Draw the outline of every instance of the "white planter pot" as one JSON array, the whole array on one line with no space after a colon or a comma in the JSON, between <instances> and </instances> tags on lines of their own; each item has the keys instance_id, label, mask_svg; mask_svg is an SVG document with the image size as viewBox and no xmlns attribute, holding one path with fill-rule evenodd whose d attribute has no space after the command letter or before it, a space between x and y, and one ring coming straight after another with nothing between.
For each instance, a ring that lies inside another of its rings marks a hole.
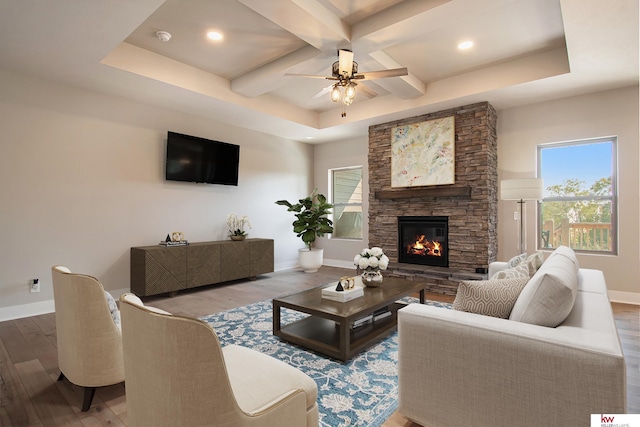
<instances>
[{"instance_id":1,"label":"white planter pot","mask_svg":"<svg viewBox=\"0 0 640 427\"><path fill-rule=\"evenodd\" d=\"M305 273L312 273L317 272L318 268L322 266L323 260L323 248L313 248L310 250L307 248L300 248L299 251L299 263L301 267Z\"/></svg>"}]
</instances>

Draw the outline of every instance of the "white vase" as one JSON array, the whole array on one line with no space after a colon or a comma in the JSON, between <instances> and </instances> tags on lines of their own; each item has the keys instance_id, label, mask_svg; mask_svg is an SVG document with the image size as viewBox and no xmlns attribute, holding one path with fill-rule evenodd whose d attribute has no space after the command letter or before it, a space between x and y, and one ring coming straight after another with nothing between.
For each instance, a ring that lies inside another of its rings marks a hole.
<instances>
[{"instance_id":1,"label":"white vase","mask_svg":"<svg viewBox=\"0 0 640 427\"><path fill-rule=\"evenodd\" d=\"M322 266L323 260L323 248L313 248L310 250L307 248L300 248L299 251L299 263L301 267L305 273L312 273L317 272L318 268Z\"/></svg>"},{"instance_id":2,"label":"white vase","mask_svg":"<svg viewBox=\"0 0 640 427\"><path fill-rule=\"evenodd\" d=\"M382 285L383 277L380 270L366 270L361 274L363 284L367 287L378 287Z\"/></svg>"}]
</instances>

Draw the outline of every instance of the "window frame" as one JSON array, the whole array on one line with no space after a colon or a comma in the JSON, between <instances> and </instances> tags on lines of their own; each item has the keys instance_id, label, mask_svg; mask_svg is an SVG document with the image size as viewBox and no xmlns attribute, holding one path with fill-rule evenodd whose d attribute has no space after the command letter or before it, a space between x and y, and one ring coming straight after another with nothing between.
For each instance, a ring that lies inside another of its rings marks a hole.
<instances>
[{"instance_id":1,"label":"window frame","mask_svg":"<svg viewBox=\"0 0 640 427\"><path fill-rule=\"evenodd\" d=\"M361 173L361 185L364 190L364 169L362 165L354 165L356 166L351 166L332 168L328 169L329 193L329 201L334 207L330 216L330 218L333 222L335 231L335 206L344 206L345 208L351 206L360 207L360 212L362 216L363 224L361 231L361 237L351 237L335 236L335 233L331 233L329 236L330 239L354 241L364 241L364 194L362 194L362 201L359 203L335 203L334 184L334 173L336 172L359 169Z\"/></svg>"},{"instance_id":2,"label":"window frame","mask_svg":"<svg viewBox=\"0 0 640 427\"><path fill-rule=\"evenodd\" d=\"M589 138L576 140L547 143L537 145L537 176L543 179L542 170L542 150L549 148L554 148L595 144L602 143L611 143L611 186L612 192L611 196L570 196L564 197L560 196L548 197L543 197L537 204L537 223L539 232L537 233L536 246L538 250L553 250L557 247L544 247L542 238L543 222L542 214L544 202L560 202L564 201L568 202L581 201L610 201L611 205L611 251L579 249L572 248L576 253L602 255L618 255L618 243L619 239L618 218L618 146L618 136L607 136L605 137Z\"/></svg>"}]
</instances>

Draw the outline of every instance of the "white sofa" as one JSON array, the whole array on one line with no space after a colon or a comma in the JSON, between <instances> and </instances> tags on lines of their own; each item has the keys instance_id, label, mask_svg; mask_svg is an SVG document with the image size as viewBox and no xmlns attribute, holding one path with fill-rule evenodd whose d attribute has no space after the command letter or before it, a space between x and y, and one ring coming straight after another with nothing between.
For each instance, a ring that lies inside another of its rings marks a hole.
<instances>
[{"instance_id":1,"label":"white sofa","mask_svg":"<svg viewBox=\"0 0 640 427\"><path fill-rule=\"evenodd\" d=\"M584 426L590 424L590 414L626 412L626 380L625 363L602 271L578 268L576 260L576 283L572 292L575 297L567 317L555 328L467 312L412 303L398 312L399 348L399 413L424 426ZM521 299L536 275L543 274L549 258L529 281L517 298ZM491 274L505 267L507 263L491 263Z\"/></svg>"}]
</instances>

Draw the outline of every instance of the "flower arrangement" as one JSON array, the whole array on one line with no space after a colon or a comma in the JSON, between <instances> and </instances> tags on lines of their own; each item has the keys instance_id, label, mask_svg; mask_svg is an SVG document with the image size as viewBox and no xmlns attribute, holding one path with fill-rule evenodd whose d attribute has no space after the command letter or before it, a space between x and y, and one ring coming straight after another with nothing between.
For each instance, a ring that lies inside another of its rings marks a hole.
<instances>
[{"instance_id":1,"label":"flower arrangement","mask_svg":"<svg viewBox=\"0 0 640 427\"><path fill-rule=\"evenodd\" d=\"M367 271L378 271L387 269L389 262L389 258L384 254L382 249L378 247L371 248L366 248L360 253L355 256L354 263L359 269Z\"/></svg>"},{"instance_id":2,"label":"flower arrangement","mask_svg":"<svg viewBox=\"0 0 640 427\"><path fill-rule=\"evenodd\" d=\"M240 218L234 213L230 213L227 217L227 224L229 228L229 236L246 236L247 234L244 229L246 225L246 227L251 228L250 221L246 215Z\"/></svg>"}]
</instances>

